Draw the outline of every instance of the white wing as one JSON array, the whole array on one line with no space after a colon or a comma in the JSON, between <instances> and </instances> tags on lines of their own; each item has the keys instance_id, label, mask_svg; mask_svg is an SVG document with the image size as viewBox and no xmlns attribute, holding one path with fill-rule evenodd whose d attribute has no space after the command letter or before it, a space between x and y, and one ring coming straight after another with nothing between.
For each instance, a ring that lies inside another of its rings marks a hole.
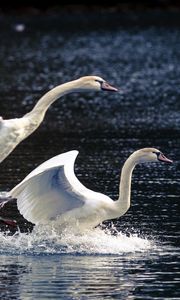
<instances>
[{"instance_id":1,"label":"white wing","mask_svg":"<svg viewBox=\"0 0 180 300\"><path fill-rule=\"evenodd\" d=\"M20 213L29 221L36 224L40 223L44 223L57 217L70 210L81 207L85 204L87 198L97 198L97 193L88 189L80 183L74 173L74 162L78 154L78 151L74 150L56 156L45 162L30 173L23 181L10 191L10 195L17 198L17 203Z\"/></svg>"},{"instance_id":2,"label":"white wing","mask_svg":"<svg viewBox=\"0 0 180 300\"><path fill-rule=\"evenodd\" d=\"M14 149L21 141L24 137L24 122L23 118L19 118L7 120L3 120L1 117L0 122L0 162L2 162Z\"/></svg>"}]
</instances>

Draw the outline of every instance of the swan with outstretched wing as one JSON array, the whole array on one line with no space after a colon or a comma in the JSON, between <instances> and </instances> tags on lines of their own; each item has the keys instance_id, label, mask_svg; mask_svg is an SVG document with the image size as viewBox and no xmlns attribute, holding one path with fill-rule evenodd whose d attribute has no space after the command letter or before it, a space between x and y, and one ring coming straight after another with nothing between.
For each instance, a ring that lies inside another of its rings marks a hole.
<instances>
[{"instance_id":1,"label":"swan with outstretched wing","mask_svg":"<svg viewBox=\"0 0 180 300\"><path fill-rule=\"evenodd\" d=\"M20 212L27 220L37 225L49 223L54 220L58 220L59 224L65 224L74 227L76 224L82 228L91 228L96 226L105 220L117 218L125 214L130 206L131 182L132 172L135 166L140 163L153 162L164 162L173 163L158 150L154 148L144 148L133 152L125 162L122 169L119 190L119 199L115 201L103 194L95 192L87 188L79 181L74 172L74 164L78 151L74 150L58 155L43 163L34 170L21 182L10 191L10 195L17 199L17 205Z\"/></svg>"}]
</instances>

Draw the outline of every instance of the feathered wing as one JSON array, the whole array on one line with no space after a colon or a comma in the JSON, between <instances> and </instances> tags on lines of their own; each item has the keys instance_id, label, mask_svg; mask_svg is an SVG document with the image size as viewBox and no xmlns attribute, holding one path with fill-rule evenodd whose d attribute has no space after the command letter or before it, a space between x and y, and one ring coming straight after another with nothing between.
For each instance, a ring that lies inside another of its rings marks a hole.
<instances>
[{"instance_id":1,"label":"feathered wing","mask_svg":"<svg viewBox=\"0 0 180 300\"><path fill-rule=\"evenodd\" d=\"M24 130L22 124L23 123L22 118L18 118L10 120L3 120L1 117L0 122L0 162L2 162L15 148L21 141L24 137Z\"/></svg>"},{"instance_id":2,"label":"feathered wing","mask_svg":"<svg viewBox=\"0 0 180 300\"><path fill-rule=\"evenodd\" d=\"M17 198L17 205L20 212L27 220L35 224L45 223L49 220L52 220L70 210L83 206L89 194L94 193L82 185L74 174L74 162L78 154L78 151L74 150L56 156L42 164L30 173L23 181L10 191L10 196Z\"/></svg>"},{"instance_id":3,"label":"feathered wing","mask_svg":"<svg viewBox=\"0 0 180 300\"><path fill-rule=\"evenodd\" d=\"M0 121L0 162L2 162L12 151L15 147L17 143L16 144L17 135L16 137L16 132L10 130L12 129L7 126L6 125L6 121L1 118Z\"/></svg>"}]
</instances>

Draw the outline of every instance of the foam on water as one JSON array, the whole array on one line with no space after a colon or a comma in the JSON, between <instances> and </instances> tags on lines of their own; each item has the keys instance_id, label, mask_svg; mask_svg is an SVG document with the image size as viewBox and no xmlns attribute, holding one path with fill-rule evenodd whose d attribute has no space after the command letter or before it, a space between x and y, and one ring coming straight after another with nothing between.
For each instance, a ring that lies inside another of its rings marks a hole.
<instances>
[{"instance_id":1,"label":"foam on water","mask_svg":"<svg viewBox=\"0 0 180 300\"><path fill-rule=\"evenodd\" d=\"M20 231L13 235L10 235L0 232L0 254L16 254L14 255L22 254L35 255L58 254L85 254L89 255L94 254L121 254L129 252L144 252L154 248L154 242L150 240L133 235L128 236L119 232L120 233L113 234L109 231L98 228L81 233L76 233L66 229L60 233L52 226L35 227L31 233L21 233Z\"/></svg>"}]
</instances>

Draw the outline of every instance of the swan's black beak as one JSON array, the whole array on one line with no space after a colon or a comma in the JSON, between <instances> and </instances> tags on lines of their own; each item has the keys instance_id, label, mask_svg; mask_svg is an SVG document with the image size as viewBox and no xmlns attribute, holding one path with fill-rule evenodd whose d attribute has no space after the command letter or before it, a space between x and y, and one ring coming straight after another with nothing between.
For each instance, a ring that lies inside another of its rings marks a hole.
<instances>
[{"instance_id":1,"label":"swan's black beak","mask_svg":"<svg viewBox=\"0 0 180 300\"><path fill-rule=\"evenodd\" d=\"M112 86L108 83L106 82L102 82L101 87L102 90L107 91L117 92L118 90L118 89Z\"/></svg>"},{"instance_id":2,"label":"swan's black beak","mask_svg":"<svg viewBox=\"0 0 180 300\"><path fill-rule=\"evenodd\" d=\"M158 160L164 162L169 163L173 163L173 161L169 159L166 157L165 158L165 154L164 156L161 152L158 156Z\"/></svg>"}]
</instances>

